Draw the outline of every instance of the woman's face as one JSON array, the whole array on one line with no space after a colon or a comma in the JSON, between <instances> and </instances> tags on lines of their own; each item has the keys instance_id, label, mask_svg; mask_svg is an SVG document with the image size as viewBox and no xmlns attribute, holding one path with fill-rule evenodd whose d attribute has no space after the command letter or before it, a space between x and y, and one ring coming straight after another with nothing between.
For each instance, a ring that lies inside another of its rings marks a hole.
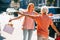
<instances>
[{"instance_id":1,"label":"woman's face","mask_svg":"<svg viewBox=\"0 0 60 40\"><path fill-rule=\"evenodd\" d=\"M34 5L32 5L34 4L30 5L29 10L32 11L34 10Z\"/></svg>"}]
</instances>

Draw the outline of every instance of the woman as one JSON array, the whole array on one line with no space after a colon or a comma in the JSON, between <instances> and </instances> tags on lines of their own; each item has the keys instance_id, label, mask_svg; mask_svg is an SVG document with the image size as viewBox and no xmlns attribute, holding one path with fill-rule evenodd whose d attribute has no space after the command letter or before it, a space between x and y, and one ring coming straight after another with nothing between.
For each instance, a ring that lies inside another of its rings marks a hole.
<instances>
[{"instance_id":1,"label":"woman","mask_svg":"<svg viewBox=\"0 0 60 40\"><path fill-rule=\"evenodd\" d=\"M28 33L28 39L27 40L31 40L32 35L34 28L34 20L32 18L28 17L25 16L23 27L23 40L26 40L27 35ZM33 3L29 3L29 4L26 11L23 12L23 14L35 15L39 14L38 13L34 11L34 4ZM19 17L14 19L9 20L11 23L11 21L16 19L20 19L22 16Z\"/></svg>"},{"instance_id":2,"label":"woman","mask_svg":"<svg viewBox=\"0 0 60 40\"><path fill-rule=\"evenodd\" d=\"M48 40L49 32L48 27L49 29L49 26L50 24L52 28L56 31L59 36L60 34L56 28L56 27L53 23L52 19L49 17L47 13L48 13L48 8L45 6L41 8L41 15L39 14L40 15L35 15L23 14L19 13L22 15L28 17L28 16L35 20L37 24L37 40Z\"/></svg>"}]
</instances>

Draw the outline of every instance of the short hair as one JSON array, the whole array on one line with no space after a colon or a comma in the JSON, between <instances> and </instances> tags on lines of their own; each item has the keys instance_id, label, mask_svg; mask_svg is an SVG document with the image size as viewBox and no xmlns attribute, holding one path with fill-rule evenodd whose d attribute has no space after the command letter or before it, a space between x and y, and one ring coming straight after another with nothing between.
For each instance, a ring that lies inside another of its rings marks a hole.
<instances>
[{"instance_id":1,"label":"short hair","mask_svg":"<svg viewBox=\"0 0 60 40\"><path fill-rule=\"evenodd\" d=\"M48 13L48 11L49 11L47 6L42 6L41 9L41 11L45 12L43 13Z\"/></svg>"}]
</instances>

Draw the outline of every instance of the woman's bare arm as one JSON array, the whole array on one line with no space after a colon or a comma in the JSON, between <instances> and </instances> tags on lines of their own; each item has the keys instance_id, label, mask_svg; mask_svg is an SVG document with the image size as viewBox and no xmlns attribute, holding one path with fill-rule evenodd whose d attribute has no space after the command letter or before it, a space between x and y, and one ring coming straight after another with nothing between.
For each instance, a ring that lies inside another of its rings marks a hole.
<instances>
[{"instance_id":1,"label":"woman's bare arm","mask_svg":"<svg viewBox=\"0 0 60 40\"><path fill-rule=\"evenodd\" d=\"M9 20L10 23L12 20L16 20L21 18L22 17L24 16L19 16L19 17L12 19Z\"/></svg>"},{"instance_id":2,"label":"woman's bare arm","mask_svg":"<svg viewBox=\"0 0 60 40\"><path fill-rule=\"evenodd\" d=\"M32 18L33 19L34 19L40 15L34 15L24 14L19 12L18 14L22 15L23 16L27 16Z\"/></svg>"},{"instance_id":3,"label":"woman's bare arm","mask_svg":"<svg viewBox=\"0 0 60 40\"><path fill-rule=\"evenodd\" d=\"M60 35L60 32L59 32L54 24L52 24L51 27L55 30L58 35Z\"/></svg>"}]
</instances>

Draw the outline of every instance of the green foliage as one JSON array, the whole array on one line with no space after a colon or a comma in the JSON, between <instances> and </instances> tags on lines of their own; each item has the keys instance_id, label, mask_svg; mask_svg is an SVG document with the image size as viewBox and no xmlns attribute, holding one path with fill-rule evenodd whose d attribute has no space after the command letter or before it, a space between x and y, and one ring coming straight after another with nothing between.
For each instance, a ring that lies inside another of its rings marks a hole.
<instances>
[{"instance_id":1,"label":"green foliage","mask_svg":"<svg viewBox=\"0 0 60 40\"><path fill-rule=\"evenodd\" d=\"M15 4L16 3L20 0L14 0Z\"/></svg>"},{"instance_id":2,"label":"green foliage","mask_svg":"<svg viewBox=\"0 0 60 40\"><path fill-rule=\"evenodd\" d=\"M54 4L55 0L47 0L47 4L49 7L50 4Z\"/></svg>"}]
</instances>

